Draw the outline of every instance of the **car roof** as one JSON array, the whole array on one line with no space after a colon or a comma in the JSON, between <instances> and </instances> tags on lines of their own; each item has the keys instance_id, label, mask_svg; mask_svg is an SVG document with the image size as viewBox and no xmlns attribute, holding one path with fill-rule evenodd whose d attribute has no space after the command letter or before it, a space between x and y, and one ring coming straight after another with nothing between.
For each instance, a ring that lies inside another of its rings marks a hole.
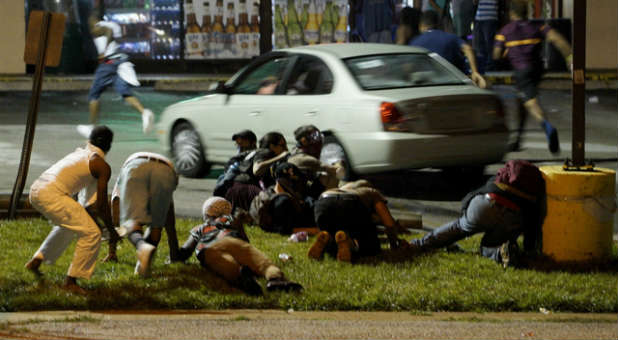
<instances>
[{"instance_id":1,"label":"car roof","mask_svg":"<svg viewBox=\"0 0 618 340\"><path fill-rule=\"evenodd\" d=\"M403 45L372 43L334 43L330 44L307 45L291 48L282 49L280 51L301 53L311 51L316 51L328 53L342 59L367 55L386 54L413 53L427 53L428 51L422 48Z\"/></svg>"}]
</instances>

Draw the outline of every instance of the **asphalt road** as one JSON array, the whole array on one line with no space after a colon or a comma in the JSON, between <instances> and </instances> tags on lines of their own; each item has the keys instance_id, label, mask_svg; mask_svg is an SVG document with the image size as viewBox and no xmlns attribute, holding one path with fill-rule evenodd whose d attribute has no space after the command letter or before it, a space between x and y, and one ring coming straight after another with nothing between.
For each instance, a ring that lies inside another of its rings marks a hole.
<instances>
[{"instance_id":1,"label":"asphalt road","mask_svg":"<svg viewBox=\"0 0 618 340\"><path fill-rule=\"evenodd\" d=\"M422 214L424 226L436 227L458 215L459 201L468 191L478 186L479 181L461 177L449 176L438 171L424 170L375 175L368 178L388 195L390 206L396 216L405 217L406 213ZM25 189L50 165L85 142L75 129L76 124L87 123L88 117L87 93L83 91L66 92L44 92L40 100L39 113L29 172ZM100 123L109 125L115 132L114 144L107 157L113 171L111 183L115 180L120 166L127 156L136 151L163 152L154 134L142 135L140 117L112 91L107 91L101 99ZM542 90L540 99L552 122L559 130L562 153L555 157L547 151L545 136L540 128L532 119L528 119L522 151L508 154L505 159L522 158L531 160L539 164L560 164L571 155L571 98L569 90ZM616 169L618 121L616 115L618 108L615 91L599 90L587 92L586 131L586 158L594 158L599 166ZM0 192L11 193L19 164L31 92L0 92L0 187ZM178 215L199 217L202 200L210 195L214 186L214 179L192 179L182 178L174 196ZM160 92L147 87L136 90L136 96L157 115L169 104L198 95L194 92ZM514 129L514 92L512 87L498 85L495 89L502 97L506 105L510 128ZM493 174L502 164L494 164L486 168L486 175Z\"/></svg>"}]
</instances>

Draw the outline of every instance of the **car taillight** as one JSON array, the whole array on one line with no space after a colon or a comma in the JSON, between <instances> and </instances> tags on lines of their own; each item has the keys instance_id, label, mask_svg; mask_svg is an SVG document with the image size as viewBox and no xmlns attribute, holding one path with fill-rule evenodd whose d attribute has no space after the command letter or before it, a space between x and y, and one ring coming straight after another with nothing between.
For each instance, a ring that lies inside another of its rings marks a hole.
<instances>
[{"instance_id":1,"label":"car taillight","mask_svg":"<svg viewBox=\"0 0 618 340\"><path fill-rule=\"evenodd\" d=\"M382 102L380 107L380 111L381 119L383 123L397 123L402 117L398 110L397 109L394 103L388 102Z\"/></svg>"}]
</instances>

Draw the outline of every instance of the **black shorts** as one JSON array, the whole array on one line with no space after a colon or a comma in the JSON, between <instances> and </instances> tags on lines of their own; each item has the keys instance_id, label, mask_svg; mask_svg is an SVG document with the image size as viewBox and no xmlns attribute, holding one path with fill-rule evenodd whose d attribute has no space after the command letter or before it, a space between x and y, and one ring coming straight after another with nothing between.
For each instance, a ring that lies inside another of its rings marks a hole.
<instances>
[{"instance_id":1,"label":"black shorts","mask_svg":"<svg viewBox=\"0 0 618 340\"><path fill-rule=\"evenodd\" d=\"M358 255L363 256L368 256L375 255L380 252L380 245L375 224L372 222L371 215L367 208L363 205L359 197L355 195L342 194L325 197L321 197L316 201L314 209L315 220L318 228L328 232L331 236L331 242L327 246L326 251L331 254L336 254L336 245L334 241L336 232L340 230L345 231L351 238L356 240L359 246Z\"/></svg>"},{"instance_id":2,"label":"black shorts","mask_svg":"<svg viewBox=\"0 0 618 340\"><path fill-rule=\"evenodd\" d=\"M542 78L543 71L542 67L538 66L528 68L514 71L513 75L515 79L516 83L516 87L522 96L524 100L524 102L537 97L538 95L538 86Z\"/></svg>"}]
</instances>

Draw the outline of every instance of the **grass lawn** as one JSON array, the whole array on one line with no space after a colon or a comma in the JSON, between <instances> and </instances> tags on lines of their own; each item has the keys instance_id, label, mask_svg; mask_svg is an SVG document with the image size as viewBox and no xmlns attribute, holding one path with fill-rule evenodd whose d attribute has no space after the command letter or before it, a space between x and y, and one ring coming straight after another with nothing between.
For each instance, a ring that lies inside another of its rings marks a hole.
<instances>
[{"instance_id":1,"label":"grass lawn","mask_svg":"<svg viewBox=\"0 0 618 340\"><path fill-rule=\"evenodd\" d=\"M44 219L25 219L15 221L0 220L0 311L56 310L71 309L213 309L236 308L314 310L365 310L426 312L441 311L538 311L540 307L553 311L592 312L618 312L617 276L618 264L615 246L611 262L588 267L584 270L505 269L490 260L480 257L477 251L480 240L478 236L459 243L467 252L459 255L441 252L418 256L387 252L354 265L339 262L328 257L321 261L308 260L306 253L311 243L291 243L283 236L265 233L255 226L246 229L253 244L263 251L282 268L287 277L302 284L306 289L300 293L265 293L265 297L249 297L199 266L194 256L185 264L164 264L169 252L164 235L156 255L151 278L141 279L133 275L135 252L133 246L126 240L120 243L118 250L119 263L99 263L92 278L88 281L80 280L80 284L93 291L87 296L72 295L59 288L67 271L73 252L73 244L55 265L41 265L44 279L39 280L23 267L52 228ZM201 221L188 219L177 219L177 226L180 242L184 242L189 230ZM281 252L291 255L291 260L282 263L278 256ZM103 243L99 259L103 259L107 252L107 244ZM260 283L264 286L266 280L260 278Z\"/></svg>"}]
</instances>

